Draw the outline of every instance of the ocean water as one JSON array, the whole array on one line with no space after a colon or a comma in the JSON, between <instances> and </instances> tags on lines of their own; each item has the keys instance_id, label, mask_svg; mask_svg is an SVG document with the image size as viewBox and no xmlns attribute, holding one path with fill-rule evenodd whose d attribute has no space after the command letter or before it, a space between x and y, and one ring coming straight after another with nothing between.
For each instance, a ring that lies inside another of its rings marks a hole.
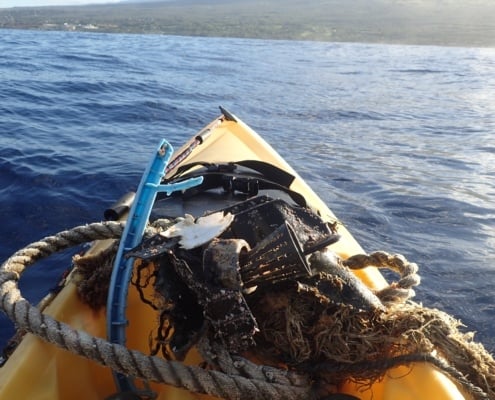
<instances>
[{"instance_id":1,"label":"ocean water","mask_svg":"<svg viewBox=\"0 0 495 400\"><path fill-rule=\"evenodd\" d=\"M378 250L401 253L419 265L422 281L415 298L426 306L439 308L459 318L491 352L495 349L495 78L495 49L428 47L179 37L165 36L0 30L0 263L28 243L78 225L101 220L104 209L126 191L135 189L145 166L160 138L165 137L176 147L219 114L217 106L221 104L262 134L317 191L368 252ZM71 250L32 266L21 279L21 290L31 302L39 301L70 264ZM0 350L13 333L13 326L2 313L0 317Z\"/></svg>"}]
</instances>

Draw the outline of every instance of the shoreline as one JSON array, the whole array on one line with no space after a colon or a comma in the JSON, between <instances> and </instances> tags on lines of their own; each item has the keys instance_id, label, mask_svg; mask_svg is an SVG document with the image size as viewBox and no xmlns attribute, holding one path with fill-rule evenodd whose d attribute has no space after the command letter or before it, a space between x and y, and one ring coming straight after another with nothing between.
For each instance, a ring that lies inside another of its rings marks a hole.
<instances>
[{"instance_id":1,"label":"shoreline","mask_svg":"<svg viewBox=\"0 0 495 400\"><path fill-rule=\"evenodd\" d=\"M212 0L207 3L201 0L171 1L147 3L122 3L101 5L0 8L0 29L24 29L28 30L142 34L157 34L179 36L258 39L265 40L287 40L404 45L427 45L434 46L495 48L495 22L490 16L495 14L495 3L480 1L466 5L451 4L448 8L444 3L430 0L428 7L420 1L407 3L388 0L355 0L351 3L344 0L314 0L314 7L309 8L303 0L267 0L263 1L253 0Z\"/></svg>"}]
</instances>

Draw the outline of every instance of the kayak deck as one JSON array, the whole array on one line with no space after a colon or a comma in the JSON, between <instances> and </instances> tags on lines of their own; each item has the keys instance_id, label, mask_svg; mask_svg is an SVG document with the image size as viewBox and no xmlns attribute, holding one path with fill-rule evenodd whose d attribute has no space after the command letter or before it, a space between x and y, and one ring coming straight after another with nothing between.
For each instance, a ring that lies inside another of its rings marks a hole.
<instances>
[{"instance_id":1,"label":"kayak deck","mask_svg":"<svg viewBox=\"0 0 495 400\"><path fill-rule=\"evenodd\" d=\"M110 369L44 342L31 334L26 334L0 371L0 398L75 399L104 399L116 394L114 378ZM328 207L285 160L255 132L241 121L222 116L208 124L200 133L207 132L208 137L188 155L186 159L166 175L171 176L183 163L225 163L243 160L257 160L269 163L293 175L294 179L290 189L303 195L309 207L316 211L324 221L338 225L339 241L331 246L332 251L343 259L363 252L361 247ZM393 368L380 380L367 387L348 381L339 388L339 392L353 395L362 400L378 400L432 398L440 400L464 399L471 398L463 392L446 376L428 363L415 363L410 365ZM76 286L69 277L64 287L43 312L74 328L102 338L106 338L106 310L95 311L79 299ZM148 335L156 326L157 317L154 311L143 303L135 286L129 285L127 316L130 325L126 328L127 347L149 353ZM185 390L162 384L151 383L150 387L157 395L156 399L179 400L213 398L210 396L194 394ZM369 288L380 290L388 284L376 267L369 267L354 272ZM193 348L184 362L196 366L202 361ZM108 245L110 241L102 241L90 248L90 253L97 253ZM177 151L178 154L187 148L187 144Z\"/></svg>"}]
</instances>

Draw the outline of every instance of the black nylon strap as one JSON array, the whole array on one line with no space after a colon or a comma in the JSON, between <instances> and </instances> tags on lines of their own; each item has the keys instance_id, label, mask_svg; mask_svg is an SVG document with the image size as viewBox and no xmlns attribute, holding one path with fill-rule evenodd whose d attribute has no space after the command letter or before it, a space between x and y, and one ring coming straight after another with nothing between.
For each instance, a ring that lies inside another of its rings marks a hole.
<instances>
[{"instance_id":1,"label":"black nylon strap","mask_svg":"<svg viewBox=\"0 0 495 400\"><path fill-rule=\"evenodd\" d=\"M243 160L241 161L225 164L219 164L199 162L191 163L183 166L179 168L174 176L166 181L168 183L176 182L194 177L203 176L203 183L184 192L184 196L191 196L200 192L217 188L223 188L225 191L232 192L238 191L253 196L257 194L259 190L279 190L286 193L299 205L305 207L307 204L305 198L301 194L290 189L290 186L296 177L279 168L267 163L256 160ZM201 165L201 168L188 172L193 168Z\"/></svg>"},{"instance_id":2,"label":"black nylon strap","mask_svg":"<svg viewBox=\"0 0 495 400\"><path fill-rule=\"evenodd\" d=\"M262 174L265 179L271 181L276 182L281 185L289 188L295 178L293 175L281 169L263 161L255 160L243 160L234 162L222 164L199 162L190 163L179 167L174 175L170 179L172 180L181 176L187 171L197 166L205 167L209 171L219 171L232 172L236 171L238 166L248 168L258 173Z\"/></svg>"}]
</instances>

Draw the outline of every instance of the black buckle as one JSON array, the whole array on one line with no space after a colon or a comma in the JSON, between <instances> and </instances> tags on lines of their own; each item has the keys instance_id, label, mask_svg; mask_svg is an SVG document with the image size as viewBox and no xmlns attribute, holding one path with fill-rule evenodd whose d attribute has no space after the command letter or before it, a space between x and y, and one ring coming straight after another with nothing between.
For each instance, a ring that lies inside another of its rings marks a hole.
<instances>
[{"instance_id":1,"label":"black buckle","mask_svg":"<svg viewBox=\"0 0 495 400\"><path fill-rule=\"evenodd\" d=\"M237 191L252 196L256 196L259 191L259 183L258 179L252 178L247 178L231 176L223 176L222 179L222 186L225 191L229 193L233 193Z\"/></svg>"}]
</instances>

